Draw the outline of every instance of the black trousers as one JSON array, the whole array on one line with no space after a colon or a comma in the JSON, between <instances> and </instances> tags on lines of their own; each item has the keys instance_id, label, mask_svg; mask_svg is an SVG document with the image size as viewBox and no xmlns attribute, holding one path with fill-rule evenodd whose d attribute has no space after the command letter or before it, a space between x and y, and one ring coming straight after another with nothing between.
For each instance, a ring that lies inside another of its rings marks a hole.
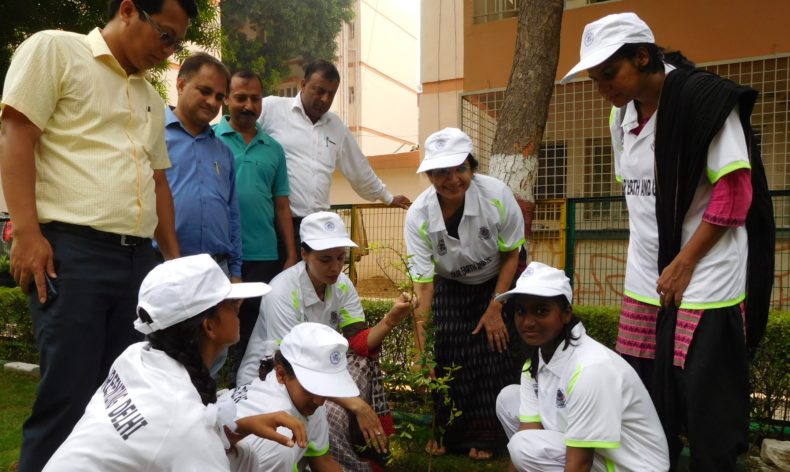
<instances>
[{"instance_id":1,"label":"black trousers","mask_svg":"<svg viewBox=\"0 0 790 472\"><path fill-rule=\"evenodd\" d=\"M651 392L669 443L670 450L671 470L676 470L682 446L679 434L685 434L689 442L691 471L720 472L735 471L737 457L748 450L749 401L748 357L741 309L737 306L708 310L704 312L696 329L688 352L684 369L673 366L673 344L676 315L676 308L663 309L659 314L655 370Z\"/></svg>"},{"instance_id":2,"label":"black trousers","mask_svg":"<svg viewBox=\"0 0 790 472\"><path fill-rule=\"evenodd\" d=\"M40 360L41 378L31 416L23 424L23 441L19 466L21 472L37 472L41 470L81 417L91 397L106 377L112 363L125 348L144 338L133 327L140 284L145 276L157 264L150 241L137 246L126 246L57 229L42 227L42 232L53 248L57 278L52 281L59 295L44 306L39 303L34 285L28 298Z\"/></svg>"},{"instance_id":3,"label":"black trousers","mask_svg":"<svg viewBox=\"0 0 790 472\"><path fill-rule=\"evenodd\" d=\"M231 364L230 384L235 385L236 372L245 353L251 333L258 318L262 297L244 299L239 311L240 327L240 341L229 348L227 362ZM281 272L283 266L280 261L246 261L242 262L242 281L247 282L262 282L269 283L275 276Z\"/></svg>"}]
</instances>

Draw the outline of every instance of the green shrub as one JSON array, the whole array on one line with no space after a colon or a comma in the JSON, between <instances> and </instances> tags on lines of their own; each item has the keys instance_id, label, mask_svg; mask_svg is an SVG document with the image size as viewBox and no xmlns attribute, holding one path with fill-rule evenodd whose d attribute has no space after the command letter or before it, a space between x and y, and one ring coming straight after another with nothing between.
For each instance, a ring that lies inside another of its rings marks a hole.
<instances>
[{"instance_id":1,"label":"green shrub","mask_svg":"<svg viewBox=\"0 0 790 472\"><path fill-rule=\"evenodd\" d=\"M586 331L589 336L613 350L616 343L620 310L619 307L593 306L583 306L573 306L573 311L576 316L581 319Z\"/></svg>"},{"instance_id":2,"label":"green shrub","mask_svg":"<svg viewBox=\"0 0 790 472\"><path fill-rule=\"evenodd\" d=\"M411 318L408 318L392 330L385 338L382 345L380 359L383 369L392 366L407 366L411 363L410 350L413 346L413 335ZM386 315L393 305L393 300L363 299L361 303L369 326L374 326Z\"/></svg>"},{"instance_id":3,"label":"green shrub","mask_svg":"<svg viewBox=\"0 0 790 472\"><path fill-rule=\"evenodd\" d=\"M32 321L29 311L27 298L18 287L14 288L0 287L0 359L38 363L38 356L33 334Z\"/></svg>"},{"instance_id":4,"label":"green shrub","mask_svg":"<svg viewBox=\"0 0 790 472\"><path fill-rule=\"evenodd\" d=\"M772 432L769 426L781 423L787 420L775 420L778 414L788 408L787 401L790 395L790 312L771 312L765 336L753 359L751 367L752 405L752 420L766 426L758 434L771 436ZM29 312L27 298L19 288L0 287L0 359L38 363L37 354ZM395 374L411 367L413 341L411 319L394 328L384 340L380 359L382 367L387 374ZM612 349L616 340L619 312L618 307L574 306L574 313L582 320L589 335ZM362 304L368 323L373 327L391 308L392 300L374 300L364 299Z\"/></svg>"},{"instance_id":5,"label":"green shrub","mask_svg":"<svg viewBox=\"0 0 790 472\"><path fill-rule=\"evenodd\" d=\"M788 423L786 419L775 420L776 416L789 407L787 403L790 396L790 319L790 312L771 312L765 336L751 363L750 378L752 390L752 422L761 424L758 436L777 435L775 426ZM617 336L620 308L616 307L588 306L573 306L574 314L582 320L588 335L614 350ZM413 343L411 323L405 322L384 339L380 361L385 370L396 371L408 368L411 361L408 352ZM386 314L392 305L392 301L365 300L361 301L371 327Z\"/></svg>"},{"instance_id":6,"label":"green shrub","mask_svg":"<svg viewBox=\"0 0 790 472\"><path fill-rule=\"evenodd\" d=\"M763 436L773 436L776 432L769 426L783 424L787 426L788 415L787 411L790 406L790 338L790 312L771 312L769 318L764 338L756 352L750 370L750 380L752 393L751 412L752 421L762 425L761 430L757 433ZM775 420L781 411L785 411L783 420Z\"/></svg>"}]
</instances>

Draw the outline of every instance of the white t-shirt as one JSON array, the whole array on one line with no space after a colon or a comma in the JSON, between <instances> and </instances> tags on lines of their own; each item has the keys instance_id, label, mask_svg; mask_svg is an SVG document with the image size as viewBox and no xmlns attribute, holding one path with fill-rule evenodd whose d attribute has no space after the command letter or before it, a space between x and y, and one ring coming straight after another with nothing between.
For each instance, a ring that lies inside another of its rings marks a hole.
<instances>
[{"instance_id":1,"label":"white t-shirt","mask_svg":"<svg viewBox=\"0 0 790 472\"><path fill-rule=\"evenodd\" d=\"M560 343L547 365L540 356L537 382L532 378L528 370L529 361L524 367L521 378L521 399L519 413L519 422L540 422L544 429L565 433L565 446L595 448L595 454L608 464L613 464L616 470L640 472L669 470L668 447L658 416L648 393L635 371L617 354L586 335L584 328L580 322L572 329L572 335L580 337L563 350Z\"/></svg>"},{"instance_id":2,"label":"white t-shirt","mask_svg":"<svg viewBox=\"0 0 790 472\"><path fill-rule=\"evenodd\" d=\"M656 292L656 283L658 279L658 236L655 207L656 202L654 141L657 112L652 115L637 137L630 131L638 127L637 112L633 102L629 102L624 109L613 109L610 122L616 178L622 185L629 213L629 243L625 282L625 294L644 303L660 307L660 301ZM722 238L699 262L695 268L689 285L684 293L681 308L702 309L734 305L743 300L745 295L746 260L748 248L745 227L729 228ZM750 167L745 138L736 107L731 113L709 146L706 173L700 180L690 207L683 223L682 246L686 245L698 227L709 202L714 184L723 176L735 170ZM665 70L668 74L674 68L666 64Z\"/></svg>"},{"instance_id":3,"label":"white t-shirt","mask_svg":"<svg viewBox=\"0 0 790 472\"><path fill-rule=\"evenodd\" d=\"M300 93L294 98L269 96L263 99L262 114L258 121L265 132L281 144L286 156L290 190L289 200L293 215L303 217L315 212L329 209L329 196L333 175L336 165L358 195L370 201L380 200L388 204L392 202L393 197L384 184L373 171L368 160L345 125L338 116L328 111L315 123L305 114Z\"/></svg>"},{"instance_id":4,"label":"white t-shirt","mask_svg":"<svg viewBox=\"0 0 790 472\"><path fill-rule=\"evenodd\" d=\"M466 192L463 214L458 230L459 239L448 236L435 188L431 186L419 195L407 212L404 235L409 256L409 269L411 277L415 282L432 282L435 274L469 285L482 283L499 274L500 252L508 252L518 249L524 242L524 221L519 207L510 189L501 181L485 175L475 174Z\"/></svg>"},{"instance_id":5,"label":"white t-shirt","mask_svg":"<svg viewBox=\"0 0 790 472\"><path fill-rule=\"evenodd\" d=\"M342 273L335 284L327 285L324 301L318 297L307 272L305 262L301 261L277 275L270 283L272 290L262 300L259 316L252 331L246 352L237 373L237 385L247 384L257 377L261 359L264 354L264 341L275 341L279 344L283 337L296 325L303 322L311 322L320 323L336 329L341 329L351 324L365 321L364 313L356 290L348 276Z\"/></svg>"},{"instance_id":6,"label":"white t-shirt","mask_svg":"<svg viewBox=\"0 0 790 472\"><path fill-rule=\"evenodd\" d=\"M132 344L116 359L107 378L91 399L84 414L69 436L52 457L44 470L49 471L93 471L102 472L142 470L149 471L229 471L229 463L217 428L206 419L206 410L184 367L165 353L150 347L147 342Z\"/></svg>"},{"instance_id":7,"label":"white t-shirt","mask_svg":"<svg viewBox=\"0 0 790 472\"><path fill-rule=\"evenodd\" d=\"M329 449L329 430L324 406L319 407L314 414L308 417L302 416L292 402L285 386L278 381L273 370L267 375L266 380L254 379L251 384L235 388L224 395L221 401L227 401L229 396L236 404L236 419L261 414L283 411L306 423L308 445L307 449L297 446L287 447L273 441L250 435L240 442L253 452L252 457L257 458L257 467L246 465L237 469L268 471L292 471L302 457L315 457L325 455ZM280 427L276 430L285 436L292 437L292 433L288 428Z\"/></svg>"}]
</instances>

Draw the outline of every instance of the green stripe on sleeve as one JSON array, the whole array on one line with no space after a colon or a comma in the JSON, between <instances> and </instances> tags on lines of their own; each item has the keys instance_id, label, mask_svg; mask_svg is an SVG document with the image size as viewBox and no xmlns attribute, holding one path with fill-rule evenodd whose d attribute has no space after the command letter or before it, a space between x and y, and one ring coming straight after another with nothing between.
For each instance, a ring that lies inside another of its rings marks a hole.
<instances>
[{"instance_id":1,"label":"green stripe on sleeve","mask_svg":"<svg viewBox=\"0 0 790 472\"><path fill-rule=\"evenodd\" d=\"M498 238L498 248L499 252L510 252L522 246L525 242L524 238L519 239L518 241L511 246L507 246L507 245L500 235Z\"/></svg>"},{"instance_id":2,"label":"green stripe on sleeve","mask_svg":"<svg viewBox=\"0 0 790 472\"><path fill-rule=\"evenodd\" d=\"M325 455L329 450L329 444L327 444L325 448L321 449L317 448L314 442L310 441L308 445L307 449L304 455L306 457L319 457Z\"/></svg>"},{"instance_id":3,"label":"green stripe on sleeve","mask_svg":"<svg viewBox=\"0 0 790 472\"><path fill-rule=\"evenodd\" d=\"M523 423L540 423L541 421L540 415L529 416L525 416L519 415L518 417L520 422Z\"/></svg>"},{"instance_id":4,"label":"green stripe on sleeve","mask_svg":"<svg viewBox=\"0 0 790 472\"><path fill-rule=\"evenodd\" d=\"M300 303L298 295L298 290L294 289L292 292L292 304L294 309L297 310L299 309Z\"/></svg>"},{"instance_id":5,"label":"green stripe on sleeve","mask_svg":"<svg viewBox=\"0 0 790 472\"><path fill-rule=\"evenodd\" d=\"M339 328L343 328L351 324L359 322L365 322L364 317L360 318L353 318L345 307L340 307L339 311L341 319L339 324Z\"/></svg>"},{"instance_id":6,"label":"green stripe on sleeve","mask_svg":"<svg viewBox=\"0 0 790 472\"><path fill-rule=\"evenodd\" d=\"M492 199L491 202L498 210L500 214L500 219L502 224L504 224L505 220L505 215L506 215L504 206L500 200L496 199Z\"/></svg>"},{"instance_id":7,"label":"green stripe on sleeve","mask_svg":"<svg viewBox=\"0 0 790 472\"><path fill-rule=\"evenodd\" d=\"M620 441L613 442L599 441L583 441L579 440L565 439L565 445L570 447L587 448L596 448L611 449L615 449L620 447Z\"/></svg>"},{"instance_id":8,"label":"green stripe on sleeve","mask_svg":"<svg viewBox=\"0 0 790 472\"><path fill-rule=\"evenodd\" d=\"M714 184L722 177L736 170L741 169L749 169L752 167L748 161L737 161L732 163L731 163L721 169L717 173L708 168L706 169L708 178L711 183Z\"/></svg>"},{"instance_id":9,"label":"green stripe on sleeve","mask_svg":"<svg viewBox=\"0 0 790 472\"><path fill-rule=\"evenodd\" d=\"M432 251L433 249L432 244L427 234L427 229L429 223L428 220L424 221L420 228L420 236L427 245L430 250Z\"/></svg>"},{"instance_id":10,"label":"green stripe on sleeve","mask_svg":"<svg viewBox=\"0 0 790 472\"><path fill-rule=\"evenodd\" d=\"M571 395L577 381L582 371L582 367L580 363L579 365L577 365L575 370L571 377L567 388L567 393L569 397Z\"/></svg>"}]
</instances>

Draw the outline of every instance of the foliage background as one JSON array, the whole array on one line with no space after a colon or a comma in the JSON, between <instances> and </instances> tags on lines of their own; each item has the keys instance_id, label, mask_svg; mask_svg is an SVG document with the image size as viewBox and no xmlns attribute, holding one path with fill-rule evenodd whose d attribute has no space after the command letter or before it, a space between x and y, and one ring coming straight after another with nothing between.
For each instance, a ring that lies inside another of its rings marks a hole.
<instances>
[{"instance_id":1,"label":"foliage background","mask_svg":"<svg viewBox=\"0 0 790 472\"><path fill-rule=\"evenodd\" d=\"M349 22L353 19L352 0L258 0L254 2L247 0L223 0L221 6L222 28L225 40L222 46L223 61L232 69L247 68L258 74L262 79L265 94L271 93L282 80L290 76L289 61L295 58L301 67L316 59L335 60L337 49L336 38L342 27L342 22Z\"/></svg>"},{"instance_id":2,"label":"foliage background","mask_svg":"<svg viewBox=\"0 0 790 472\"><path fill-rule=\"evenodd\" d=\"M0 1L0 85L4 82L13 52L22 41L37 31L52 29L60 29L86 34L94 28L103 26L107 21L108 0L47 0L13 1ZM193 20L187 31L186 39L210 51L220 51L221 33L219 26L219 11L213 0L196 0L200 12L198 17ZM149 77L159 92L165 97L164 87L161 85L164 72L168 66L164 62L149 72ZM180 61L189 53L183 52L171 60Z\"/></svg>"}]
</instances>

